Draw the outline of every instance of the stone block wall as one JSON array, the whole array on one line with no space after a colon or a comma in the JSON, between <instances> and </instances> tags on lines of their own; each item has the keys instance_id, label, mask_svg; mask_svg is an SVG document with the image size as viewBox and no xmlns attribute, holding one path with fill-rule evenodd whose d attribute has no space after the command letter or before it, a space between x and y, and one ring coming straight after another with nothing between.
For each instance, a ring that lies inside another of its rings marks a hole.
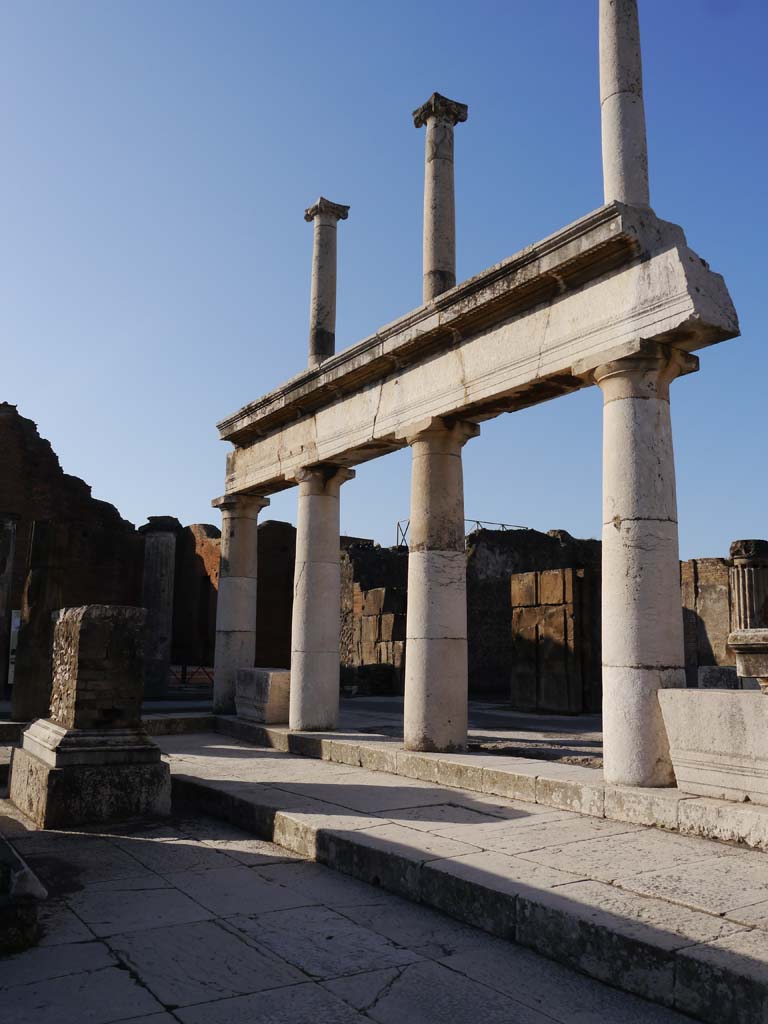
<instances>
[{"instance_id":1,"label":"stone block wall","mask_svg":"<svg viewBox=\"0 0 768 1024\"><path fill-rule=\"evenodd\" d=\"M394 694L403 692L405 661L405 629L407 598L407 550L400 548L381 548L370 542L356 539L345 544L342 554L342 622L341 645L342 681L347 686L352 686L365 693Z\"/></svg>"},{"instance_id":2,"label":"stone block wall","mask_svg":"<svg viewBox=\"0 0 768 1024\"><path fill-rule=\"evenodd\" d=\"M686 670L686 682L689 687L734 687L739 685L735 670L735 659L727 645L727 638L731 628L732 603L729 578L731 562L723 558L701 558L681 562L681 574Z\"/></svg>"},{"instance_id":3,"label":"stone block wall","mask_svg":"<svg viewBox=\"0 0 768 1024\"><path fill-rule=\"evenodd\" d=\"M591 568L564 568L513 574L510 581L512 616L511 628L510 691L509 696L513 706L520 709L568 714L599 710L599 650L594 649L592 625L594 588Z\"/></svg>"}]
</instances>

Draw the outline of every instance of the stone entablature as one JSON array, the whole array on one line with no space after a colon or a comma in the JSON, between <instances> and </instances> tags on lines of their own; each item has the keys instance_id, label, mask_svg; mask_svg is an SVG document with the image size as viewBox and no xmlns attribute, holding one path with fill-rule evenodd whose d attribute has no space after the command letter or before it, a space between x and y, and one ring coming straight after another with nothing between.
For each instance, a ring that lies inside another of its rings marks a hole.
<instances>
[{"instance_id":1,"label":"stone entablature","mask_svg":"<svg viewBox=\"0 0 768 1024\"><path fill-rule=\"evenodd\" d=\"M221 438L236 444L228 459L226 492L284 489L301 466L325 461L355 464L406 445L402 430L431 415L480 421L591 385L591 371L608 360L642 352L648 338L689 351L736 336L739 323L722 279L688 248L681 228L656 218L652 212L612 203L454 288L354 346L326 360L320 369L307 371L218 424Z\"/></svg>"}]
</instances>

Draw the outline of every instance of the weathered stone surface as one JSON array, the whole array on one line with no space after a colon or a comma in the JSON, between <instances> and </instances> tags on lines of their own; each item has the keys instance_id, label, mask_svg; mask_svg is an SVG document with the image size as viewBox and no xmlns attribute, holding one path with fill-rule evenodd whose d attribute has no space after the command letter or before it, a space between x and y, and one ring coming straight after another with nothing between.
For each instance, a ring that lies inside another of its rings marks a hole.
<instances>
[{"instance_id":1,"label":"weathered stone surface","mask_svg":"<svg viewBox=\"0 0 768 1024\"><path fill-rule=\"evenodd\" d=\"M237 670L235 693L235 708L238 716L250 720L270 724L288 722L288 717L290 686L290 672L284 669L242 668Z\"/></svg>"},{"instance_id":2,"label":"weathered stone surface","mask_svg":"<svg viewBox=\"0 0 768 1024\"><path fill-rule=\"evenodd\" d=\"M727 691L665 690L658 695L669 740L678 788L681 792L738 801L748 800L768 805L768 700L759 692Z\"/></svg>"},{"instance_id":3,"label":"weathered stone surface","mask_svg":"<svg viewBox=\"0 0 768 1024\"><path fill-rule=\"evenodd\" d=\"M675 1005L680 1010L712 1024L751 1024L768 1019L768 938L764 931L739 931L706 945L693 946L679 952L676 965Z\"/></svg>"},{"instance_id":4,"label":"weathered stone surface","mask_svg":"<svg viewBox=\"0 0 768 1024\"><path fill-rule=\"evenodd\" d=\"M38 719L25 731L22 749L14 751L10 791L12 802L37 823L48 828L141 815L170 814L170 780L168 766L160 761L160 751L141 730L140 713L142 694L144 609L118 606L87 606L57 612L54 634L51 719Z\"/></svg>"},{"instance_id":5,"label":"weathered stone surface","mask_svg":"<svg viewBox=\"0 0 768 1024\"><path fill-rule=\"evenodd\" d=\"M159 760L153 764L113 764L109 766L78 765L61 768L51 767L23 748L14 752L11 778L10 797L17 807L43 828L60 828L91 821L109 821L144 815L161 816L170 814L170 783L167 765Z\"/></svg>"}]
</instances>

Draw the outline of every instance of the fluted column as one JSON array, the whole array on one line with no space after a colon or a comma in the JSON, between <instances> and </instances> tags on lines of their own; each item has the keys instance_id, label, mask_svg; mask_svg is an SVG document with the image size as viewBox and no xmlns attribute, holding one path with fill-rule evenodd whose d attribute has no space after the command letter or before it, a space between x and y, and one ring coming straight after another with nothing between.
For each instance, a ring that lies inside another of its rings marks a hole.
<instances>
[{"instance_id":1,"label":"fluted column","mask_svg":"<svg viewBox=\"0 0 768 1024\"><path fill-rule=\"evenodd\" d=\"M236 494L213 500L212 506L221 509L222 517L220 571L217 608L214 668L214 710L219 713L229 714L234 713L235 682L237 669L254 667L256 654L257 560L258 552L258 516L260 511L269 504L269 499L261 496Z\"/></svg>"},{"instance_id":2,"label":"fluted column","mask_svg":"<svg viewBox=\"0 0 768 1024\"><path fill-rule=\"evenodd\" d=\"M466 747L468 674L467 653L466 557L465 552L462 446L480 433L477 424L435 418L404 432L412 451L411 506L409 546L404 723L404 742L406 749L426 751L456 751Z\"/></svg>"},{"instance_id":3,"label":"fluted column","mask_svg":"<svg viewBox=\"0 0 768 1024\"><path fill-rule=\"evenodd\" d=\"M731 610L731 629L735 631L768 627L768 540L738 540L731 543L730 554L733 564L730 570Z\"/></svg>"},{"instance_id":4,"label":"fluted column","mask_svg":"<svg viewBox=\"0 0 768 1024\"><path fill-rule=\"evenodd\" d=\"M648 206L650 202L646 132L642 82L642 65L637 0L599 0L599 42L602 149L605 203L616 201L637 206Z\"/></svg>"},{"instance_id":5,"label":"fluted column","mask_svg":"<svg viewBox=\"0 0 768 1024\"><path fill-rule=\"evenodd\" d=\"M320 197L315 204L305 211L305 221L314 222L313 254L310 308L309 357L308 365L311 370L335 353L336 298L337 288L337 225L339 220L347 220L350 206L339 205Z\"/></svg>"},{"instance_id":6,"label":"fluted column","mask_svg":"<svg viewBox=\"0 0 768 1024\"><path fill-rule=\"evenodd\" d=\"M289 725L292 730L323 730L336 728L338 723L340 674L339 647L340 633L340 486L355 475L353 470L333 465L302 469L294 478L299 486L292 627Z\"/></svg>"},{"instance_id":7,"label":"fluted column","mask_svg":"<svg viewBox=\"0 0 768 1024\"><path fill-rule=\"evenodd\" d=\"M454 128L456 124L467 120L468 107L434 92L429 100L413 113L415 128L426 126L423 243L423 298L425 303L454 286L456 281L455 205L454 188Z\"/></svg>"},{"instance_id":8,"label":"fluted column","mask_svg":"<svg viewBox=\"0 0 768 1024\"><path fill-rule=\"evenodd\" d=\"M662 687L685 687L685 670L675 477L668 385L676 376L696 365L695 357L662 346L649 344L645 353L599 366L593 375L604 396L603 460L602 605L603 713L605 779L608 783L641 786L673 785L674 777L657 692Z\"/></svg>"}]
</instances>

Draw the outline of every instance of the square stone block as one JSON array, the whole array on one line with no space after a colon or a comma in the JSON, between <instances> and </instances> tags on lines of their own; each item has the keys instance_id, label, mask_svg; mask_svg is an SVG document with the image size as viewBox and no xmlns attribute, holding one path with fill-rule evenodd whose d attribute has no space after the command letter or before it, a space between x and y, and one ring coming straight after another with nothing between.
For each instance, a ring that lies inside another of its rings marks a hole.
<instances>
[{"instance_id":1,"label":"square stone block","mask_svg":"<svg viewBox=\"0 0 768 1024\"><path fill-rule=\"evenodd\" d=\"M63 609L54 614L54 634L52 660L52 678L51 719L66 729L78 729L139 727L141 718L140 709L143 695L144 627L146 612L143 608L106 605L89 605L83 607Z\"/></svg>"},{"instance_id":2,"label":"square stone block","mask_svg":"<svg viewBox=\"0 0 768 1024\"><path fill-rule=\"evenodd\" d=\"M552 605L565 603L565 597L563 571L558 569L542 571L539 575L539 600L541 604Z\"/></svg>"},{"instance_id":3,"label":"square stone block","mask_svg":"<svg viewBox=\"0 0 768 1024\"><path fill-rule=\"evenodd\" d=\"M511 602L513 607L519 607L532 606L538 604L537 591L537 572L528 572L526 573L519 573L511 575Z\"/></svg>"},{"instance_id":4,"label":"square stone block","mask_svg":"<svg viewBox=\"0 0 768 1024\"><path fill-rule=\"evenodd\" d=\"M238 717L257 722L270 724L287 723L289 715L290 673L289 669L262 668L246 668L237 670L235 696L235 706Z\"/></svg>"},{"instance_id":5,"label":"square stone block","mask_svg":"<svg viewBox=\"0 0 768 1024\"><path fill-rule=\"evenodd\" d=\"M95 765L73 765L59 769L45 763L29 751L22 748L14 751L11 777L10 798L17 807L43 828L68 828L79 824L113 821L142 816L167 816L171 809L171 787L169 766L158 758L154 763Z\"/></svg>"}]
</instances>

